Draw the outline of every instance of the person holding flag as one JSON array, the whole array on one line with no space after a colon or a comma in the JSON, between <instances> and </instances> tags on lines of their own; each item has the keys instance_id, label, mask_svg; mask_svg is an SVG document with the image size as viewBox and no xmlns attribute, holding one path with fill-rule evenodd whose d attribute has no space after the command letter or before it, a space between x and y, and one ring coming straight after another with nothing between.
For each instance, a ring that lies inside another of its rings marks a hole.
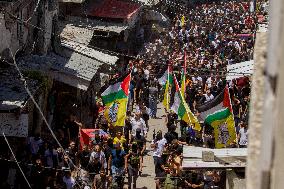
<instances>
[{"instance_id":1,"label":"person holding flag","mask_svg":"<svg viewBox=\"0 0 284 189\"><path fill-rule=\"evenodd\" d=\"M107 120L114 126L124 126L125 124L126 113L129 94L129 89L131 78L131 73L128 73L126 77L124 76L121 77L117 79L114 83L110 84L107 88L101 95L102 100L106 107L105 109L105 113L104 114Z\"/></svg>"},{"instance_id":2,"label":"person holding flag","mask_svg":"<svg viewBox=\"0 0 284 189\"><path fill-rule=\"evenodd\" d=\"M168 111L169 111L170 107L170 91L172 90L170 90L173 83L172 73L172 69L170 65L168 65L168 67L166 71L161 78L158 79L160 85L163 87L164 91L163 105L165 106L165 110Z\"/></svg>"},{"instance_id":3,"label":"person holding flag","mask_svg":"<svg viewBox=\"0 0 284 189\"><path fill-rule=\"evenodd\" d=\"M174 102L171 108L179 117L182 120L189 124L193 125L195 130L200 131L201 129L200 125L197 119L193 113L190 110L184 98L181 93L176 77L174 76L175 89Z\"/></svg>"},{"instance_id":4,"label":"person holding flag","mask_svg":"<svg viewBox=\"0 0 284 189\"><path fill-rule=\"evenodd\" d=\"M234 119L232 106L228 86L226 86L222 93L221 93L212 100L198 107L197 107L199 114L199 119L204 120L204 124L207 125L211 126L214 130L215 146L215 148L223 148L229 146L234 143L236 142L236 136L235 123Z\"/></svg>"}]
</instances>

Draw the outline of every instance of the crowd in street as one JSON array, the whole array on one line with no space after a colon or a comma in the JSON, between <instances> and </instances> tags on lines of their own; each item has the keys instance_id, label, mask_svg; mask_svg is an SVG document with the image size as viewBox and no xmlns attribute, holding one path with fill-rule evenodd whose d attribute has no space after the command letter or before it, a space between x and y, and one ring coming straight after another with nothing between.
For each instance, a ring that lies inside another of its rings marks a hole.
<instances>
[{"instance_id":1,"label":"crowd in street","mask_svg":"<svg viewBox=\"0 0 284 189\"><path fill-rule=\"evenodd\" d=\"M124 127L114 128L109 125L103 114L103 103L98 99L96 106L97 115L94 127L108 133L108 138L97 133L91 145L80 146L78 137L80 128L84 127L73 115L67 117L64 124L56 127L55 131L58 142L51 138L44 138L37 134L29 138L18 146L16 156L33 188L37 189L54 188L81 188L87 185L95 189L122 188L126 180L128 188L136 188L136 181L143 171L144 156L148 153L146 149L146 142L153 133L149 133L149 119L157 119L157 105L163 97L163 90L158 81L169 64L172 66L179 82L181 78L181 72L185 59L187 63L186 88L185 99L193 113L198 116L197 107L215 98L224 88L228 84L229 86L236 129L238 137L236 143L231 147L246 147L248 142L248 122L250 95L250 77L243 77L230 81L225 81L226 65L252 60L253 56L256 28L257 30L256 10L262 13L262 7L258 5L253 10L250 1L243 0L241 1L218 1L198 5L191 9L183 9L172 18L170 28L162 34L154 37L151 42L145 44L145 48L141 53L139 59L129 60L128 67L132 72L132 79L130 85L130 94L126 122ZM167 111L165 125L167 132L158 131L153 134L153 139L150 146L153 155L155 170L155 180L157 188L205 188L222 188L223 171L212 170L198 171L194 170L185 172L182 169L183 150L182 145L189 145L209 147L214 148L214 136L213 129L208 126L203 128L200 132L196 131L188 124L179 120L177 115L171 111ZM29 188L18 169L16 173L17 184L16 189ZM2 153L1 158L10 159ZM1 188L10 188L6 185L2 184ZM0 160L2 165L7 161ZM181 133L176 130L181 127ZM10 163L15 166L14 162Z\"/></svg>"}]
</instances>

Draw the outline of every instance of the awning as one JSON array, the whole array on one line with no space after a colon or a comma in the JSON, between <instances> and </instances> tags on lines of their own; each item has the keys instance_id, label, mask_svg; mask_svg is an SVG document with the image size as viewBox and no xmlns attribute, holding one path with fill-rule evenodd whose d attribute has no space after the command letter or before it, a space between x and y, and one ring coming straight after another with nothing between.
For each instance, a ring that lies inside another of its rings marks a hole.
<instances>
[{"instance_id":1,"label":"awning","mask_svg":"<svg viewBox=\"0 0 284 189\"><path fill-rule=\"evenodd\" d=\"M110 22L106 22L94 19L89 19L77 17L70 17L67 21L63 21L59 22L59 25L61 32L60 36L66 38L72 38L80 41L84 43L89 42L90 42L91 39L93 35L94 31L100 31L116 33L118 34L125 30L129 27L127 24L122 23Z\"/></svg>"},{"instance_id":2,"label":"awning","mask_svg":"<svg viewBox=\"0 0 284 189\"><path fill-rule=\"evenodd\" d=\"M90 10L87 14L90 16L105 18L124 19L130 19L132 15L134 15L138 10L142 6L136 3L123 1L113 0L105 0L98 5L96 5L92 8Z\"/></svg>"},{"instance_id":3,"label":"awning","mask_svg":"<svg viewBox=\"0 0 284 189\"><path fill-rule=\"evenodd\" d=\"M228 81L239 78L246 76L251 76L253 74L254 66L254 61L252 60L243 62L239 63L233 64L227 66L227 73L226 80Z\"/></svg>"},{"instance_id":4,"label":"awning","mask_svg":"<svg viewBox=\"0 0 284 189\"><path fill-rule=\"evenodd\" d=\"M34 55L23 57L21 60L20 65L23 69L32 70L39 70L46 73L54 79L61 82L65 83L69 85L83 90L87 90L89 86L91 81L97 72L98 69L102 67L109 67L115 64L118 58L89 48L88 47L82 46L80 50L86 52L77 52L69 48L65 48L62 52L62 56L52 53L45 56L40 56ZM88 53L92 54L91 56L87 56Z\"/></svg>"}]
</instances>

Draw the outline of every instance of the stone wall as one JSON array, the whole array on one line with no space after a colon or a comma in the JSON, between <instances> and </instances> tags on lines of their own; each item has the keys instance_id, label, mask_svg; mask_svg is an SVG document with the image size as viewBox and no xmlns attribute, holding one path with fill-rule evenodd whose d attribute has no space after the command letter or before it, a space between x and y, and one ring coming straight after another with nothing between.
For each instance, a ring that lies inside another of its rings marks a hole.
<instances>
[{"instance_id":1,"label":"stone wall","mask_svg":"<svg viewBox=\"0 0 284 189\"><path fill-rule=\"evenodd\" d=\"M254 55L254 72L252 80L251 99L249 127L250 132L249 133L248 158L247 156L246 182L247 189L255 189L260 187L260 169L261 139L263 115L264 97L265 92L264 89L264 70L266 62L267 40L267 33L257 33L256 38L255 50Z\"/></svg>"},{"instance_id":2,"label":"stone wall","mask_svg":"<svg viewBox=\"0 0 284 189\"><path fill-rule=\"evenodd\" d=\"M10 48L14 55L19 52L26 54L33 52L40 54L46 54L50 50L53 30L53 25L57 19L58 6L58 2L55 0L42 0L34 13L37 1L33 0L29 0L27 1L23 1L16 5L12 3L3 8L5 11L0 11L0 55L2 58L10 60L11 58L11 54L9 50ZM21 20L26 21L29 19L28 23L21 23ZM42 29L36 29L35 26L40 28Z\"/></svg>"}]
</instances>

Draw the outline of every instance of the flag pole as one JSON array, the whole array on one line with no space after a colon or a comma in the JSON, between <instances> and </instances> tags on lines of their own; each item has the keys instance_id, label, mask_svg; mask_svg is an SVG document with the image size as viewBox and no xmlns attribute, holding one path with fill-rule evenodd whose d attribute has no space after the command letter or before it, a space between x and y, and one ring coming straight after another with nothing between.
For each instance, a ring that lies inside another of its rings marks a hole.
<instances>
[{"instance_id":1,"label":"flag pole","mask_svg":"<svg viewBox=\"0 0 284 189\"><path fill-rule=\"evenodd\" d=\"M238 143L237 138L238 138L236 128L235 122L233 108L232 110L232 105L230 93L229 88L227 83L226 86L225 90L227 90L229 98L230 107L230 111L231 110L233 111L231 112L233 115L232 115L234 123L234 128L236 135L236 143L238 147Z\"/></svg>"},{"instance_id":2,"label":"flag pole","mask_svg":"<svg viewBox=\"0 0 284 189\"><path fill-rule=\"evenodd\" d=\"M130 73L130 79L128 85L128 94L127 98L126 107L125 118L127 113L128 109L128 105L130 92L130 86L131 78L132 74L131 76L132 72L132 66L129 75ZM124 127L125 125L125 119L124 120Z\"/></svg>"},{"instance_id":3,"label":"flag pole","mask_svg":"<svg viewBox=\"0 0 284 189\"><path fill-rule=\"evenodd\" d=\"M169 105L169 66L168 64L168 68L167 73L168 71L167 76L167 81L166 85L168 85L167 98L167 108L168 112L170 108Z\"/></svg>"},{"instance_id":4,"label":"flag pole","mask_svg":"<svg viewBox=\"0 0 284 189\"><path fill-rule=\"evenodd\" d=\"M177 81L175 74L174 73L174 77L176 85L178 88L179 93L182 99L181 98L182 102L182 103L186 103L182 95L178 84ZM185 107L186 111L186 113L190 122L191 126L192 124L191 120L189 114L189 113Z\"/></svg>"},{"instance_id":5,"label":"flag pole","mask_svg":"<svg viewBox=\"0 0 284 189\"><path fill-rule=\"evenodd\" d=\"M186 49L184 49L184 66L183 73L184 71L183 75L184 75L182 79L183 79L184 86L184 90L183 88L184 91L182 91L183 93L184 98L185 98L186 84L186 57L187 59L186 54Z\"/></svg>"}]
</instances>

